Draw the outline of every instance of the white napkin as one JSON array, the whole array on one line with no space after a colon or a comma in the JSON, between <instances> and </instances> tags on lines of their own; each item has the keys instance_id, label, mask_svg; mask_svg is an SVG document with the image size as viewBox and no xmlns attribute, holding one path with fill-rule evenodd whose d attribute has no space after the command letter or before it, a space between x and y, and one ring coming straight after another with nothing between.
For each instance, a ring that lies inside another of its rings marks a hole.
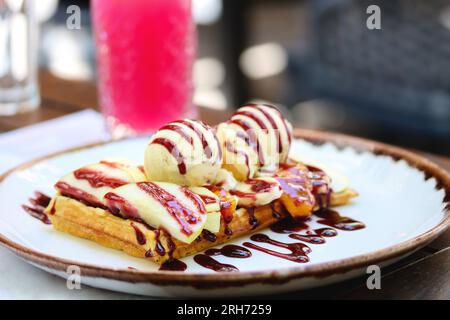
<instances>
[{"instance_id":1,"label":"white napkin","mask_svg":"<svg viewBox=\"0 0 450 320\"><path fill-rule=\"evenodd\" d=\"M105 126L103 118L99 113L93 110L86 110L50 120L41 123L0 134L0 172L3 172L24 162L47 154L73 147L85 144L106 140L110 138Z\"/></svg>"}]
</instances>

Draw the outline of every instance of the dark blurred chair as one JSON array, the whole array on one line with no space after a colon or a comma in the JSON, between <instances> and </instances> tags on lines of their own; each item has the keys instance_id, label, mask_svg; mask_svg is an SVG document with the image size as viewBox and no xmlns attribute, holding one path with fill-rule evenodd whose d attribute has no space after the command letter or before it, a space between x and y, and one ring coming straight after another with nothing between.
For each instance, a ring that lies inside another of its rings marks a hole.
<instances>
[{"instance_id":1,"label":"dark blurred chair","mask_svg":"<svg viewBox=\"0 0 450 320\"><path fill-rule=\"evenodd\" d=\"M294 81L302 79L301 83L308 83L312 91L319 96L334 99L349 107L349 111L368 117L384 126L415 130L430 135L450 138L450 1L402 0L376 1L346 0L313 0L311 4L313 20L312 49L307 60L291 61L294 65L290 73ZM366 26L366 8L373 3L381 7L381 30L369 30Z\"/></svg>"}]
</instances>

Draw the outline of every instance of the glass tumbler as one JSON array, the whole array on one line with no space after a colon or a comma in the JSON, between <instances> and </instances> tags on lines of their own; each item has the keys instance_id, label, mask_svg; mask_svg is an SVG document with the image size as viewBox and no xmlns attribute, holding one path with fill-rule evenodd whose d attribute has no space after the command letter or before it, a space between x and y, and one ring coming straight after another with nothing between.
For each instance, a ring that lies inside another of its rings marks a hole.
<instances>
[{"instance_id":1,"label":"glass tumbler","mask_svg":"<svg viewBox=\"0 0 450 320\"><path fill-rule=\"evenodd\" d=\"M34 8L35 0L0 0L0 116L5 115L13 115L17 113L32 110L38 107L40 103L37 76L37 33L38 26L35 15Z\"/></svg>"},{"instance_id":2,"label":"glass tumbler","mask_svg":"<svg viewBox=\"0 0 450 320\"><path fill-rule=\"evenodd\" d=\"M96 44L98 85L100 105L111 133L115 137L151 133L169 121L185 118L196 118L197 110L191 99L193 86L191 72L196 50L196 35L191 12L191 0L92 0L91 4Z\"/></svg>"}]
</instances>

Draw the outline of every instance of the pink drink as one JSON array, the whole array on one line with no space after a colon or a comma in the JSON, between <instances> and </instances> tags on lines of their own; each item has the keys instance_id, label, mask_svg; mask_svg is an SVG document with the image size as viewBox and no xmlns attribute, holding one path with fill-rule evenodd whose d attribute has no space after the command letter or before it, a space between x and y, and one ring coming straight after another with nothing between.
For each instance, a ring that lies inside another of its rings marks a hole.
<instances>
[{"instance_id":1,"label":"pink drink","mask_svg":"<svg viewBox=\"0 0 450 320\"><path fill-rule=\"evenodd\" d=\"M107 123L115 137L126 135L151 132L170 121L182 118L196 118L196 109L192 102L192 84L191 71L195 53L195 29L191 18L191 0L92 0L92 12L97 50L98 78L100 106L107 119Z\"/></svg>"}]
</instances>

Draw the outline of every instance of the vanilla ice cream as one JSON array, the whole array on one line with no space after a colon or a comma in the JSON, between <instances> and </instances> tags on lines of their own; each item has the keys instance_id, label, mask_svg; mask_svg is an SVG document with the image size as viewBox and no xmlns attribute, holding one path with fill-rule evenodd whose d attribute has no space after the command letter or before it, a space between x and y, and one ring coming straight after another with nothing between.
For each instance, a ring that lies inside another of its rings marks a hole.
<instances>
[{"instance_id":1,"label":"vanilla ice cream","mask_svg":"<svg viewBox=\"0 0 450 320\"><path fill-rule=\"evenodd\" d=\"M155 133L146 149L144 166L147 177L150 181L160 181L173 183L186 186L202 186L212 184L215 180L221 166L222 160L222 154L221 147L214 132L211 128L200 121L190 120L179 120L170 123L162 127Z\"/></svg>"},{"instance_id":2,"label":"vanilla ice cream","mask_svg":"<svg viewBox=\"0 0 450 320\"><path fill-rule=\"evenodd\" d=\"M254 176L259 167L258 155L256 149L249 141L249 137L246 132L229 122L225 122L217 125L217 137L221 143L223 155L223 162L222 167L233 174L236 179L240 181L246 180Z\"/></svg>"},{"instance_id":3,"label":"vanilla ice cream","mask_svg":"<svg viewBox=\"0 0 450 320\"><path fill-rule=\"evenodd\" d=\"M253 177L266 176L272 175L278 167L279 163L283 163L287 160L292 140L292 126L277 109L271 106L262 104L249 104L243 106L237 110L228 122L220 124L217 128L218 134L218 138L221 143L224 154L224 160L223 167L232 172L236 179L242 181Z\"/></svg>"}]
</instances>

